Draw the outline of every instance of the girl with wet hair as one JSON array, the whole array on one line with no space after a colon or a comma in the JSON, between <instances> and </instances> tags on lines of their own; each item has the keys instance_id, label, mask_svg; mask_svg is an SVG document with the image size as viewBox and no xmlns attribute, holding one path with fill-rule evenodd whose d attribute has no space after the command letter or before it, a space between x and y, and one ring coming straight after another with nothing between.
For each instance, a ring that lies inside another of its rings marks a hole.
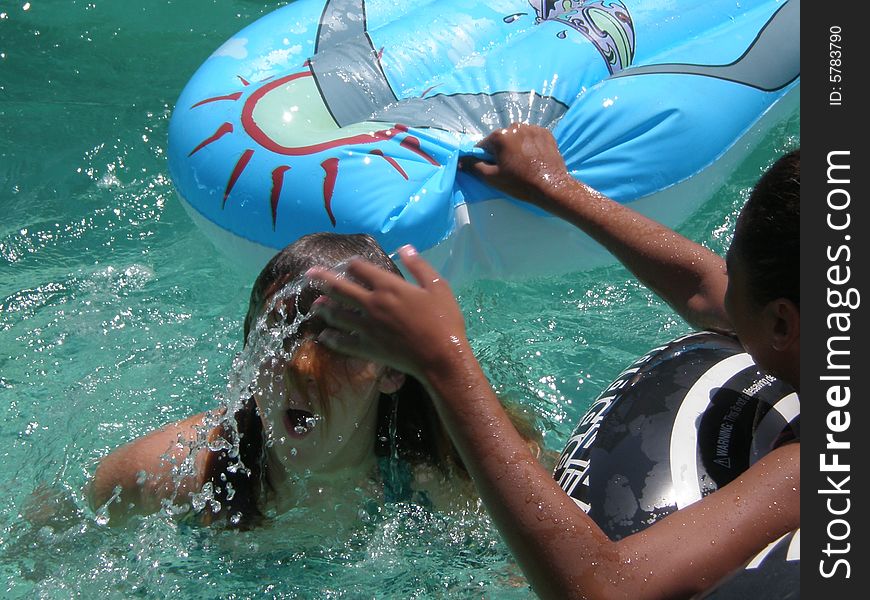
<instances>
[{"instance_id":1,"label":"girl with wet hair","mask_svg":"<svg viewBox=\"0 0 870 600\"><path fill-rule=\"evenodd\" d=\"M335 405L335 379L358 379L361 366L336 355L317 342L316 338L324 326L318 318L308 318L300 324L293 356L283 375L292 379L289 386L299 393L296 404L273 406L264 393L274 382L258 380L258 393L249 397L235 414L239 441L239 458L245 469L232 469L233 459L227 452L210 452L205 469L217 500L228 515L244 515L249 522L260 517L262 499L275 495L274 484L264 470L269 460L265 445L274 437L291 436L303 447L305 439L317 431L319 420L327 422L321 428L332 438L351 436L329 427L329 416L345 407ZM438 418L431 398L417 380L385 369L379 376L381 382L375 401L362 417L376 415L374 437L369 430L364 431L367 439L374 440L373 451L388 498L427 502L426 494L411 489L409 465L424 464L437 467L446 477L458 467L463 474L461 463ZM324 264L339 265L353 257L360 257L380 269L401 276L399 269L371 236L319 233L306 236L277 253L264 268L254 283L244 324L244 336L246 345L269 301L290 283L301 278L310 268ZM283 315L267 314L267 319L291 322L308 313L320 293L312 286L302 286L300 292L281 299ZM286 462L288 471L329 469L329 461L309 460L302 447L292 446L294 453ZM236 433L223 424L211 436L231 440ZM325 450L326 459L342 452L340 448ZM387 468L394 451L401 461ZM204 513L205 521L212 521L216 513L212 510ZM273 425L273 411L281 420ZM354 420L352 426L358 431L359 422Z\"/></svg>"},{"instance_id":2,"label":"girl with wet hair","mask_svg":"<svg viewBox=\"0 0 870 600\"><path fill-rule=\"evenodd\" d=\"M103 459L95 472L91 493L94 507L106 505L112 523L130 514L155 512L165 505L179 513L192 503L207 524L217 521L245 527L258 524L266 514L280 514L297 506L318 504L328 510L346 498L347 490L363 489L388 501L436 502L447 482L468 481L467 474L439 418L429 393L416 379L374 361L343 356L325 347L318 339L325 325L309 311L322 292L304 282L304 274L313 267L339 268L354 256L377 270L401 277L399 269L370 236L322 233L305 236L275 255L255 280L244 325L245 349L242 354L259 365L236 405L202 413L164 427L118 448ZM530 447L538 451L535 433L521 418L514 418L523 427ZM276 349L262 351L274 334L281 338Z\"/></svg>"}]
</instances>

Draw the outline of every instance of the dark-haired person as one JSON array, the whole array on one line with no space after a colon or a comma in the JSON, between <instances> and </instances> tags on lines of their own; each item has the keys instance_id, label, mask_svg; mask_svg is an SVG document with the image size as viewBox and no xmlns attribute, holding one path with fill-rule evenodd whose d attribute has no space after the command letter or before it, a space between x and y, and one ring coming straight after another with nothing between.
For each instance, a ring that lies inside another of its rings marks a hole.
<instances>
[{"instance_id":1,"label":"dark-haired person","mask_svg":"<svg viewBox=\"0 0 870 600\"><path fill-rule=\"evenodd\" d=\"M325 344L349 355L367 357L414 376L425 384L487 508L537 594L544 598L618 598L635 599L687 598L711 588L771 542L800 526L800 475L799 442L785 440L728 485L634 534L617 541L610 540L530 455L504 413L469 346L463 319L448 284L409 246L399 252L416 285L354 261L346 270L355 280L340 279L332 272L316 269L308 276L325 288L325 296L315 304L315 312L331 326L319 336ZM493 155L494 163L464 164L464 168L509 192L571 221L602 243L695 327L735 331L761 368L799 389L800 320L798 291L799 151L780 159L761 179L740 215L727 261L668 229L611 200L571 178L548 130L519 125L491 134L482 144Z\"/></svg>"},{"instance_id":2,"label":"dark-haired person","mask_svg":"<svg viewBox=\"0 0 870 600\"><path fill-rule=\"evenodd\" d=\"M315 341L323 326L317 318L303 318L294 337L283 341L293 352L287 356L263 356L250 396L229 420L218 410L197 414L134 440L110 453L100 462L90 487L93 507L107 504L111 522L120 522L128 514L156 512L167 500L176 506L190 506L195 495L210 487L213 495L201 513L205 522L226 518L233 524L248 526L258 523L265 512L280 514L295 506L319 504L327 513L340 504L349 505L349 491L359 488L387 499L439 503L439 498L457 497L456 487L468 478L424 388L412 378L376 362L337 354ZM317 265L335 267L354 256L363 257L372 268L399 276L399 269L370 236L323 233L305 236L275 255L255 280L244 325L245 344L251 344L256 328L293 321L306 313L321 292L299 283L304 272ZM239 443L238 459L226 451L235 441ZM297 293L286 294L286 287L295 282ZM532 430L528 431L530 447L537 447ZM348 513L357 516L356 507Z\"/></svg>"}]
</instances>

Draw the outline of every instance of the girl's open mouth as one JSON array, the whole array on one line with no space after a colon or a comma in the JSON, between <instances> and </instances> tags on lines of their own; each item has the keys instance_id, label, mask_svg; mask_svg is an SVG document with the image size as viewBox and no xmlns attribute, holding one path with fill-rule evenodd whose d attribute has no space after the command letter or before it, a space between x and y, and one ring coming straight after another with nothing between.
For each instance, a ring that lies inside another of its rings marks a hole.
<instances>
[{"instance_id":1,"label":"girl's open mouth","mask_svg":"<svg viewBox=\"0 0 870 600\"><path fill-rule=\"evenodd\" d=\"M285 411L283 418L284 424L289 436L299 439L304 437L313 430L317 423L318 417L312 412L305 410L292 408Z\"/></svg>"}]
</instances>

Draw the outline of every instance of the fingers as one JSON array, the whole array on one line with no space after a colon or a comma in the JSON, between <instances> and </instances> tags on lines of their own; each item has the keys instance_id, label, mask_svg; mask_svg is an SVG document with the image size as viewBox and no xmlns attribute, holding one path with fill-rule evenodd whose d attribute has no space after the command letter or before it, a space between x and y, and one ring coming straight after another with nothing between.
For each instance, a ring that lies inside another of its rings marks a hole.
<instances>
[{"instance_id":1,"label":"fingers","mask_svg":"<svg viewBox=\"0 0 870 600\"><path fill-rule=\"evenodd\" d=\"M360 312L342 306L321 296L313 305L314 314L322 319L330 326L342 330L355 331L363 328L367 321Z\"/></svg>"},{"instance_id":2,"label":"fingers","mask_svg":"<svg viewBox=\"0 0 870 600\"><path fill-rule=\"evenodd\" d=\"M471 174L486 178L497 176L500 170L498 164L489 163L472 157L462 158L460 163L462 170Z\"/></svg>"},{"instance_id":3,"label":"fingers","mask_svg":"<svg viewBox=\"0 0 870 600\"><path fill-rule=\"evenodd\" d=\"M317 337L318 342L335 351L343 354L360 358L368 358L370 353L364 351L359 331L368 321L357 311L344 308L325 297L321 297L315 303L313 307L315 314L324 320L329 327L323 330Z\"/></svg>"},{"instance_id":4,"label":"fingers","mask_svg":"<svg viewBox=\"0 0 870 600\"><path fill-rule=\"evenodd\" d=\"M339 275L338 273L319 267L314 267L306 272L305 276L311 284L315 285L331 297L351 306L358 307L362 305L371 292L357 283Z\"/></svg>"},{"instance_id":5,"label":"fingers","mask_svg":"<svg viewBox=\"0 0 870 600\"><path fill-rule=\"evenodd\" d=\"M322 343L330 349L343 354L359 358L368 358L368 354L363 351L359 337L357 334L344 332L333 329L325 329L318 337L318 342Z\"/></svg>"},{"instance_id":6,"label":"fingers","mask_svg":"<svg viewBox=\"0 0 870 600\"><path fill-rule=\"evenodd\" d=\"M351 261L344 272L355 281L340 277L336 272L317 267L311 269L305 274L311 282L319 284L328 296L357 307L364 307L373 290L384 289L393 289L407 283L399 276L388 272L364 260L356 259ZM399 249L399 254L403 263L420 286L425 288L442 281L441 275L418 254L417 250L409 244Z\"/></svg>"},{"instance_id":7,"label":"fingers","mask_svg":"<svg viewBox=\"0 0 870 600\"><path fill-rule=\"evenodd\" d=\"M360 284L371 289L389 287L398 280L402 280L399 276L388 272L370 262L360 258L350 260L344 272L351 278Z\"/></svg>"},{"instance_id":8,"label":"fingers","mask_svg":"<svg viewBox=\"0 0 870 600\"><path fill-rule=\"evenodd\" d=\"M502 153L511 151L515 152L523 149L527 140L539 141L552 139L555 143L552 133L549 129L539 126L521 123L513 123L507 127L496 130L491 133L476 145L488 152L497 159Z\"/></svg>"},{"instance_id":9,"label":"fingers","mask_svg":"<svg viewBox=\"0 0 870 600\"><path fill-rule=\"evenodd\" d=\"M409 244L399 249L399 254L402 262L420 286L425 289L430 288L434 285L442 283L442 277L431 265L420 256L415 248Z\"/></svg>"},{"instance_id":10,"label":"fingers","mask_svg":"<svg viewBox=\"0 0 870 600\"><path fill-rule=\"evenodd\" d=\"M492 132L486 137L476 144L477 147L481 148L486 152L491 155L497 160L504 144L504 138L510 129L499 129Z\"/></svg>"}]
</instances>

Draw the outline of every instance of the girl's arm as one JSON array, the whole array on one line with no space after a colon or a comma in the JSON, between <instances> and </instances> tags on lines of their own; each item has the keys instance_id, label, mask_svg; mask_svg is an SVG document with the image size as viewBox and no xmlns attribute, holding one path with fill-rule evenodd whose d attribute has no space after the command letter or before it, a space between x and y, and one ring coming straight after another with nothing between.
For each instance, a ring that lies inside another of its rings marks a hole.
<instances>
[{"instance_id":1,"label":"girl's arm","mask_svg":"<svg viewBox=\"0 0 870 600\"><path fill-rule=\"evenodd\" d=\"M90 489L91 506L96 509L113 500L107 507L111 523L123 522L128 515L153 513L160 509L164 500L170 500L176 504L190 503L190 493L199 491L203 484L204 462L208 452L199 451L191 458L190 453L192 448L204 445L204 421L207 413L199 413L184 420L172 423L121 446L102 459L97 468Z\"/></svg>"}]
</instances>

